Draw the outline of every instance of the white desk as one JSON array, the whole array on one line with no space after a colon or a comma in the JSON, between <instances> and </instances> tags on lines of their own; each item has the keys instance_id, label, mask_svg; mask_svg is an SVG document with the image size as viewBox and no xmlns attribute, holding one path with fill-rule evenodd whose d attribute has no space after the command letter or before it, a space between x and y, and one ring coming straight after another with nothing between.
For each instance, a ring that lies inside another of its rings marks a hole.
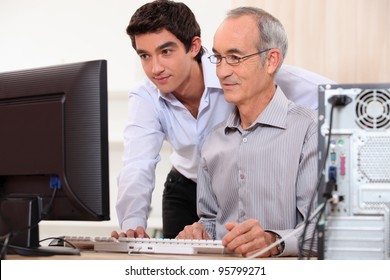
<instances>
[{"instance_id":1,"label":"white desk","mask_svg":"<svg viewBox=\"0 0 390 280\"><path fill-rule=\"evenodd\" d=\"M31 256L11 255L7 255L6 259L9 260L201 260L205 259L216 260L233 260L244 259L239 256L230 255L208 254L181 255L165 254L141 254L135 253L130 255L125 253L110 253L106 252L86 251L81 251L81 256L73 255L65 255L43 256Z\"/></svg>"}]
</instances>

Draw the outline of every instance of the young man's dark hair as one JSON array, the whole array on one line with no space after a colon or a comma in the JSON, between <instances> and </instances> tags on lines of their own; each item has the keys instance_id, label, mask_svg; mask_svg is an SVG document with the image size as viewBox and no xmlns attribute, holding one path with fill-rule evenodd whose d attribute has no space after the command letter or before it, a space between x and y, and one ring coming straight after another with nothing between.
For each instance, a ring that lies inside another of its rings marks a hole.
<instances>
[{"instance_id":1,"label":"young man's dark hair","mask_svg":"<svg viewBox=\"0 0 390 280\"><path fill-rule=\"evenodd\" d=\"M165 29L175 35L183 44L187 52L189 51L192 43L192 39L196 36L200 37L201 33L200 27L196 20L195 16L191 10L184 4L180 2L175 2L168 0L156 0L142 6L134 13L126 30L127 34L130 36L133 48L136 49L135 36L140 34L153 33L162 29ZM195 58L200 64L201 58L204 52L203 47Z\"/></svg>"}]
</instances>

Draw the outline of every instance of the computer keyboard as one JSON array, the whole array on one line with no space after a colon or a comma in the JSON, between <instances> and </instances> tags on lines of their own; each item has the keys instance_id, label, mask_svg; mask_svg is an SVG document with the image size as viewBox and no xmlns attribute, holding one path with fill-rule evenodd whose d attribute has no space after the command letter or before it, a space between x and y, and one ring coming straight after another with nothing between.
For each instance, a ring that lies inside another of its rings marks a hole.
<instances>
[{"instance_id":1,"label":"computer keyboard","mask_svg":"<svg viewBox=\"0 0 390 280\"><path fill-rule=\"evenodd\" d=\"M150 238L121 238L117 239L112 237L94 237L72 236L67 236L63 239L72 244L79 249L92 250L103 252L122 252L131 254L132 253L146 253L169 254L227 254L229 253L222 244L221 240L198 240L176 239Z\"/></svg>"}]
</instances>

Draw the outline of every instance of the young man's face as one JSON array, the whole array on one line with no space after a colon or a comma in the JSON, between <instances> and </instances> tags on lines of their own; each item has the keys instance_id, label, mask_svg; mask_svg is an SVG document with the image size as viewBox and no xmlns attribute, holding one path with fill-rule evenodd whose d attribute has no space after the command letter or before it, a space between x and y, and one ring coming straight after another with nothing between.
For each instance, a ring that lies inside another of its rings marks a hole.
<instances>
[{"instance_id":1,"label":"young man's face","mask_svg":"<svg viewBox=\"0 0 390 280\"><path fill-rule=\"evenodd\" d=\"M171 33L165 29L155 33L149 33L135 36L136 50L141 59L143 69L147 76L158 88L162 93L179 92L185 87L190 77L191 64L195 62L192 51L186 52L185 47L179 39Z\"/></svg>"}]
</instances>

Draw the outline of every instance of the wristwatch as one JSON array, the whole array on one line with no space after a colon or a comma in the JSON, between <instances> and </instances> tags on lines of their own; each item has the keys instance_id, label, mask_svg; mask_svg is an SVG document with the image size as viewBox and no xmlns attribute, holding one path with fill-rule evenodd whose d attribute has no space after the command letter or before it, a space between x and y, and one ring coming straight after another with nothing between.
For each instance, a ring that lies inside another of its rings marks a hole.
<instances>
[{"instance_id":1,"label":"wristwatch","mask_svg":"<svg viewBox=\"0 0 390 280\"><path fill-rule=\"evenodd\" d=\"M285 245L284 241L283 241L277 245L276 248L278 252L277 255L279 255L284 251ZM274 233L275 235L275 242L280 241L278 240L282 239L280 235L276 233Z\"/></svg>"}]
</instances>

